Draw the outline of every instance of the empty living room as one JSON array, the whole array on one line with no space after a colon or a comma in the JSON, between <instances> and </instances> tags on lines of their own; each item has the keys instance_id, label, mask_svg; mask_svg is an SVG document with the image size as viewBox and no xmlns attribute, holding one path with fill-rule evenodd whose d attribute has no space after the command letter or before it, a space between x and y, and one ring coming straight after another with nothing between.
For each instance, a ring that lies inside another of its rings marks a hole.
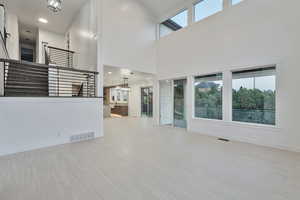
<instances>
[{"instance_id":1,"label":"empty living room","mask_svg":"<svg viewBox=\"0 0 300 200\"><path fill-rule=\"evenodd\" d=\"M300 106L300 94L296 88L300 72L300 11L300 1L263 0L0 0L0 200L300 200Z\"/></svg>"}]
</instances>

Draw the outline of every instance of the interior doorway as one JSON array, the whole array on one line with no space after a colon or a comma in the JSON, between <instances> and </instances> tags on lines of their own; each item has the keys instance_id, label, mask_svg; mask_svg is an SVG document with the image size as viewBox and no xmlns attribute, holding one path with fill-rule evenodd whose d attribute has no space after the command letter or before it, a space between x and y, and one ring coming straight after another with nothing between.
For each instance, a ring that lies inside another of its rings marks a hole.
<instances>
[{"instance_id":1,"label":"interior doorway","mask_svg":"<svg viewBox=\"0 0 300 200\"><path fill-rule=\"evenodd\" d=\"M25 24L23 23L19 23L19 44L20 50L19 48L20 56L20 60L31 62L38 62L38 55L39 49L36 47L39 46L38 35L38 27L30 25Z\"/></svg>"},{"instance_id":2,"label":"interior doorway","mask_svg":"<svg viewBox=\"0 0 300 200\"><path fill-rule=\"evenodd\" d=\"M154 75L152 74L138 71L134 71L129 69L117 67L109 66L104 66L103 74L104 80L104 86L103 90L104 96L104 109L103 113L105 118L118 117L118 118L127 117L140 117L144 116L151 117L153 116L153 96Z\"/></svg>"},{"instance_id":3,"label":"interior doorway","mask_svg":"<svg viewBox=\"0 0 300 200\"><path fill-rule=\"evenodd\" d=\"M173 117L174 121L173 123L174 127L187 128L186 113L186 88L187 80L185 79L182 79L178 80L174 80L173 89L174 93L173 98L174 98L173 103L174 101L173 107L174 105L173 112Z\"/></svg>"},{"instance_id":4,"label":"interior doorway","mask_svg":"<svg viewBox=\"0 0 300 200\"><path fill-rule=\"evenodd\" d=\"M21 60L24 61L32 62L36 61L34 59L34 50L35 49L31 48L31 46L23 47L25 46L21 45Z\"/></svg>"},{"instance_id":5,"label":"interior doorway","mask_svg":"<svg viewBox=\"0 0 300 200\"><path fill-rule=\"evenodd\" d=\"M153 115L153 88L151 87L143 87L145 88L141 88L141 115L147 117L152 117Z\"/></svg>"}]
</instances>

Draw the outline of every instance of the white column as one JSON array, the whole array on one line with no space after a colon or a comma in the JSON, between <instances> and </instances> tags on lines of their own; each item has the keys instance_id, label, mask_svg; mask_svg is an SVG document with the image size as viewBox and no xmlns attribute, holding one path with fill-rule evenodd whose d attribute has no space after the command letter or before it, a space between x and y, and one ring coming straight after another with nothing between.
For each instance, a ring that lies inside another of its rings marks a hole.
<instances>
[{"instance_id":1,"label":"white column","mask_svg":"<svg viewBox=\"0 0 300 200\"><path fill-rule=\"evenodd\" d=\"M156 125L160 125L160 94L159 81L156 76L153 84L153 118Z\"/></svg>"},{"instance_id":2,"label":"white column","mask_svg":"<svg viewBox=\"0 0 300 200\"><path fill-rule=\"evenodd\" d=\"M103 38L102 19L103 18L102 14L102 10L103 6L102 7L103 1L101 0L93 0L96 6L95 11L95 12L97 19L97 64L96 71L100 73L96 76L96 96L101 97L103 97L103 71L104 66L103 61L103 53L102 42ZM99 116L100 114L100 119L99 123L100 127L100 135L103 136L104 134L104 122L103 124L104 116L104 110L103 99L99 99L101 106L100 104Z\"/></svg>"},{"instance_id":3,"label":"white column","mask_svg":"<svg viewBox=\"0 0 300 200\"><path fill-rule=\"evenodd\" d=\"M230 71L227 71L223 72L223 120L226 121L231 121L232 119L232 72Z\"/></svg>"},{"instance_id":4,"label":"white column","mask_svg":"<svg viewBox=\"0 0 300 200\"><path fill-rule=\"evenodd\" d=\"M190 130L190 125L193 119L194 113L194 102L194 86L193 88L194 77L192 76L188 76L187 79L186 94L185 99L186 97L186 114L187 126L187 130Z\"/></svg>"},{"instance_id":5,"label":"white column","mask_svg":"<svg viewBox=\"0 0 300 200\"><path fill-rule=\"evenodd\" d=\"M193 24L195 20L194 19L194 4L190 4L188 7L188 25L189 25Z\"/></svg>"},{"instance_id":6,"label":"white column","mask_svg":"<svg viewBox=\"0 0 300 200\"><path fill-rule=\"evenodd\" d=\"M103 41L102 34L102 1L97 1L94 0L97 8L95 13L97 13L97 66L96 71L100 73L96 76L96 96L101 97L103 97L103 68L104 70L103 62L103 58L102 39Z\"/></svg>"}]
</instances>

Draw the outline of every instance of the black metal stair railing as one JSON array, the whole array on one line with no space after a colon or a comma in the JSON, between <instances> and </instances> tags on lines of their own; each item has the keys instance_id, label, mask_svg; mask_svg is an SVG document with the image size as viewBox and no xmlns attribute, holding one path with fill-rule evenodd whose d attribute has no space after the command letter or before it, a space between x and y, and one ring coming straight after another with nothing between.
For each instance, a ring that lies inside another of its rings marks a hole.
<instances>
[{"instance_id":1,"label":"black metal stair railing","mask_svg":"<svg viewBox=\"0 0 300 200\"><path fill-rule=\"evenodd\" d=\"M73 66L74 56L75 52L73 51L68 50L55 47L51 46L49 46L45 44L44 46L45 56L45 64L50 65L55 65L59 66L72 68Z\"/></svg>"},{"instance_id":2,"label":"black metal stair railing","mask_svg":"<svg viewBox=\"0 0 300 200\"><path fill-rule=\"evenodd\" d=\"M4 68L4 96L15 97L96 97L96 77L98 74L98 72L77 69L65 67L45 65L34 63L14 60L6 59L0 59L1 66L5 67Z\"/></svg>"}]
</instances>

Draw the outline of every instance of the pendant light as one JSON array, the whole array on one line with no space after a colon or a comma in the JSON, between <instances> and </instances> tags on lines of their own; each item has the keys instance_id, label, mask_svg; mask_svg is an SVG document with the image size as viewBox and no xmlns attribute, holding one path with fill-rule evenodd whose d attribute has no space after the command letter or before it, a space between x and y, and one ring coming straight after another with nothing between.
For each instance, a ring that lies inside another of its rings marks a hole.
<instances>
[{"instance_id":1,"label":"pendant light","mask_svg":"<svg viewBox=\"0 0 300 200\"><path fill-rule=\"evenodd\" d=\"M61 11L62 9L62 1L64 0L47 0L47 5L48 9L49 9L55 13Z\"/></svg>"}]
</instances>

